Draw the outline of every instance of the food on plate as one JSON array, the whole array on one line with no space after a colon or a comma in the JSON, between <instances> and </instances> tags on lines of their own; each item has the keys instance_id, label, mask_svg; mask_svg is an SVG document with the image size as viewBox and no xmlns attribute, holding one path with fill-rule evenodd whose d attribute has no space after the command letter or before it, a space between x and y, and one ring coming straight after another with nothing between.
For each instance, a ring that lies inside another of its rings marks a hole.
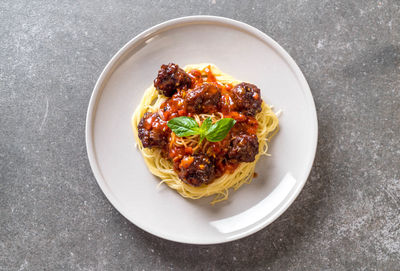
<instances>
[{"instance_id":1,"label":"food on plate","mask_svg":"<svg viewBox=\"0 0 400 271\"><path fill-rule=\"evenodd\" d=\"M151 173L157 176L166 184L184 197L194 199L215 195L213 203L228 199L229 188L238 189L241 185L252 181L256 164L261 155L267 155L268 144L272 138L279 130L279 122L277 116L267 104L262 100L260 90L255 84L239 81L221 71L214 64L204 64L188 65L182 69L176 64L170 63L166 65L162 65L154 82L145 92L143 97L132 118L132 125L139 149Z\"/></svg>"}]
</instances>

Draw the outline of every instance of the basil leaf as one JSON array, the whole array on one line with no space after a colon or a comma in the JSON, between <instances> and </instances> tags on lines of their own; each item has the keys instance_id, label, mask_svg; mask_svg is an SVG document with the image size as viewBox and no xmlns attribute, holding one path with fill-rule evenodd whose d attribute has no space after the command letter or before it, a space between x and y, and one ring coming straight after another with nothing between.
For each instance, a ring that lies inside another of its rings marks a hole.
<instances>
[{"instance_id":1,"label":"basil leaf","mask_svg":"<svg viewBox=\"0 0 400 271\"><path fill-rule=\"evenodd\" d=\"M201 125L201 127L200 127L202 131L205 134L212 125L212 120L209 116L207 119L205 119Z\"/></svg>"},{"instance_id":2,"label":"basil leaf","mask_svg":"<svg viewBox=\"0 0 400 271\"><path fill-rule=\"evenodd\" d=\"M209 128L206 133L206 139L211 142L217 142L223 140L227 135L236 122L234 119L230 118L223 118L218 121Z\"/></svg>"},{"instance_id":3,"label":"basil leaf","mask_svg":"<svg viewBox=\"0 0 400 271\"><path fill-rule=\"evenodd\" d=\"M203 121L200 127L200 140L199 144L201 144L206 135L206 133L208 130L212 125L212 119L209 117Z\"/></svg>"},{"instance_id":4,"label":"basil leaf","mask_svg":"<svg viewBox=\"0 0 400 271\"><path fill-rule=\"evenodd\" d=\"M180 117L177 117L172 119L168 121L167 125L177 136L182 137L186 137L188 136L200 134L200 128L197 122L192 118L184 116Z\"/></svg>"},{"instance_id":5,"label":"basil leaf","mask_svg":"<svg viewBox=\"0 0 400 271\"><path fill-rule=\"evenodd\" d=\"M204 138L211 142L217 142L223 140L227 135L236 122L233 118L225 118L220 120L213 124L211 118L204 120L200 128L196 121L192 118L184 116L180 117L174 118L167 122L167 126L179 137L185 137L193 135L200 135L200 144Z\"/></svg>"}]
</instances>

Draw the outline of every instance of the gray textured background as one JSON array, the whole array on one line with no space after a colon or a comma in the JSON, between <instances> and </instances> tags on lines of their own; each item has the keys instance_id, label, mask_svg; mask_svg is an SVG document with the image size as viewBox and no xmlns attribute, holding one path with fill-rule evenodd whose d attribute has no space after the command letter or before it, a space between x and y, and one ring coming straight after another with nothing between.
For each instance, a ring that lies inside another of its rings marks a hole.
<instances>
[{"instance_id":1,"label":"gray textured background","mask_svg":"<svg viewBox=\"0 0 400 271\"><path fill-rule=\"evenodd\" d=\"M216 0L210 1L124 1L10 1L0 1L0 171L0 270L154 270L175 269L204 270L208 269L269 270L400 270L400 1L322 1L318 0L290 1L285 0L236 2ZM84 137L85 115L91 91L102 69L116 51L137 34L153 25L172 18L196 14L220 15L249 23L271 36L287 50L297 62L307 78L313 93L319 117L319 141L315 163L307 184L295 203L274 223L254 235L232 243L210 246L185 245L163 240L146 233L123 218L109 203L97 185L87 160Z\"/></svg>"}]
</instances>

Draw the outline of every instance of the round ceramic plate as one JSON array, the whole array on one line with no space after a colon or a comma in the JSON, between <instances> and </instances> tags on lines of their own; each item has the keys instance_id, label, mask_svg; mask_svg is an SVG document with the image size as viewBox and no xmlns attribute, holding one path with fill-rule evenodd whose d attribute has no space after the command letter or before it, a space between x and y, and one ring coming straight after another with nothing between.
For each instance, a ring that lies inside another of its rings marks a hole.
<instances>
[{"instance_id":1,"label":"round ceramic plate","mask_svg":"<svg viewBox=\"0 0 400 271\"><path fill-rule=\"evenodd\" d=\"M305 184L314 160L317 142L317 120L315 107L309 87L298 66L285 50L265 34L246 24L226 18L207 16L193 16L171 20L146 30L126 44L108 63L97 82L89 104L86 127L86 141L89 159L94 174L101 189L117 210L134 224L146 231L162 238L185 243L200 244L210 244L226 242L247 236L270 224L290 206ZM255 168L258 175L251 184L243 185L239 190L230 192L229 200L210 206L211 197L198 200L185 199L165 185L157 186L160 180L149 172L136 146L131 125L131 117L145 90L154 81L161 64L173 62L182 66L206 62L215 64L223 71L240 80L256 84L262 91L262 98L269 104L282 111L280 118L280 130L270 145L270 157L262 157Z\"/></svg>"}]
</instances>

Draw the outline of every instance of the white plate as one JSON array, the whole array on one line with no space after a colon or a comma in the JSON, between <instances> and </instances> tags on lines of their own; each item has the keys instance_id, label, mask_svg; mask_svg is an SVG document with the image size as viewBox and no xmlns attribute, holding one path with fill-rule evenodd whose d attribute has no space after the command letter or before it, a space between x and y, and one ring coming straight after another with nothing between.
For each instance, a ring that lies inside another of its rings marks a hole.
<instances>
[{"instance_id":1,"label":"white plate","mask_svg":"<svg viewBox=\"0 0 400 271\"><path fill-rule=\"evenodd\" d=\"M137 226L148 232L163 238L184 243L201 244L210 244L226 242L244 237L261 229L272 222L288 208L302 189L310 172L315 155L317 140L317 118L313 99L307 82L293 59L278 44L265 34L246 24L226 18L207 16L193 16L171 20L148 29L127 43L108 63L97 82L89 104L86 127L86 142L90 164L99 185L109 200L120 213ZM149 172L139 152L136 148L131 126L131 117L145 90L153 81L161 64L172 62L183 65L207 62L214 63L223 71L241 80L256 84L262 91L262 98L284 112L280 117L280 131L274 139L270 147L271 157L263 157L258 163L256 169L258 176L251 184L242 186L238 191L231 192L228 200L211 207L209 203L212 198L197 200L185 199L165 185L157 188L159 180Z\"/></svg>"}]
</instances>

